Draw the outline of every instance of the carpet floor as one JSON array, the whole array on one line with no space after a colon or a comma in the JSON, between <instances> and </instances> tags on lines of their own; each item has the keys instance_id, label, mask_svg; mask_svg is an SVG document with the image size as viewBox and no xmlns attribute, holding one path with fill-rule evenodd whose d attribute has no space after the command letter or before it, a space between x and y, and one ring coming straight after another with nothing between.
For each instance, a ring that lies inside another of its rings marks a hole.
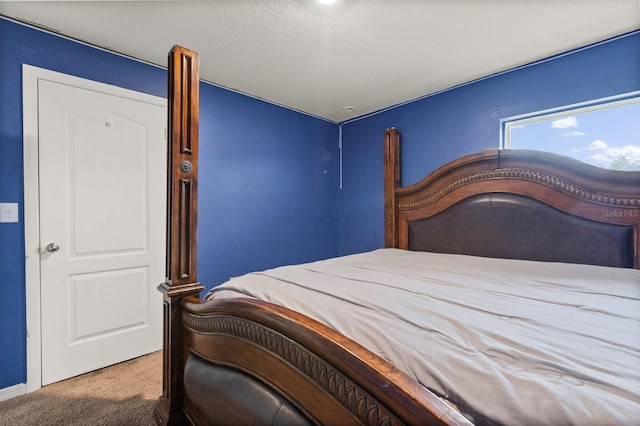
<instances>
[{"instance_id":1,"label":"carpet floor","mask_svg":"<svg viewBox=\"0 0 640 426\"><path fill-rule=\"evenodd\" d=\"M162 352L160 351L43 387L37 391L8 400L0 403L0 426L44 426L48 425L83 426L92 425L117 426L155 426L153 415L154 406L162 391Z\"/></svg>"}]
</instances>

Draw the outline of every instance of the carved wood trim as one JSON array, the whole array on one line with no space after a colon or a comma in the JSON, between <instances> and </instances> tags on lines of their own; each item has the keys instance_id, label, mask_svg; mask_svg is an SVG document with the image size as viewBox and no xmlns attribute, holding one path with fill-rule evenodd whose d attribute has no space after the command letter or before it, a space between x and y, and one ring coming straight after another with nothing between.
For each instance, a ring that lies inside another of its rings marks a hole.
<instances>
[{"instance_id":1,"label":"carved wood trim","mask_svg":"<svg viewBox=\"0 0 640 426\"><path fill-rule=\"evenodd\" d=\"M178 230L178 237L177 246L179 250L177 254L178 266L177 270L172 271L174 274L172 280L178 281L192 277L195 279L196 272L193 272L192 262L196 261L195 256L191 252L192 247L191 240L191 230L196 228L196 224L193 223L194 217L193 201L196 196L194 189L195 185L195 180L181 178L179 182L179 207Z\"/></svg>"},{"instance_id":2,"label":"carved wood trim","mask_svg":"<svg viewBox=\"0 0 640 426\"><path fill-rule=\"evenodd\" d=\"M192 314L183 311L183 325L197 333L224 335L242 339L260 347L276 355L320 387L363 424L377 425L382 424L392 425L401 424L400 420L375 398L337 369L322 358L293 340L269 328L250 320L226 315L202 316Z\"/></svg>"},{"instance_id":3,"label":"carved wood trim","mask_svg":"<svg viewBox=\"0 0 640 426\"><path fill-rule=\"evenodd\" d=\"M572 197L588 202L605 206L624 208L640 208L640 196L622 196L589 190L549 174L534 171L519 169L496 169L470 174L457 179L438 191L427 195L421 200L413 202L398 202L397 207L401 210L405 210L417 208L432 204L458 188L473 183L504 178L525 180L547 186Z\"/></svg>"},{"instance_id":4,"label":"carved wood trim","mask_svg":"<svg viewBox=\"0 0 640 426\"><path fill-rule=\"evenodd\" d=\"M569 214L598 222L632 227L634 243L631 248L635 268L640 268L640 173L600 169L577 160L546 152L526 150L504 150L493 149L460 158L442 166L417 183L407 187L395 187L395 222L392 226L385 222L385 243L390 238L395 243L393 247L408 249L408 223L438 214L464 198L480 193L496 192L520 194L540 201ZM386 235L392 229L396 234L391 237ZM385 144L388 137L385 131ZM389 193L385 188L385 196Z\"/></svg>"},{"instance_id":5,"label":"carved wood trim","mask_svg":"<svg viewBox=\"0 0 640 426\"><path fill-rule=\"evenodd\" d=\"M401 186L401 165L400 142L400 133L395 129L392 128L385 131L384 136L384 223L385 228L384 233L385 247L392 248L398 246L396 225L397 221L397 200L395 190Z\"/></svg>"},{"instance_id":6,"label":"carved wood trim","mask_svg":"<svg viewBox=\"0 0 640 426\"><path fill-rule=\"evenodd\" d=\"M154 417L158 425L178 425L185 424L186 420L183 410L184 389L183 384L183 372L187 349L185 345L183 332L181 298L196 295L205 288L198 283L173 286L164 283L159 286L159 290L163 293L163 386L162 393L154 409Z\"/></svg>"},{"instance_id":7,"label":"carved wood trim","mask_svg":"<svg viewBox=\"0 0 640 426\"><path fill-rule=\"evenodd\" d=\"M168 145L167 168L167 231L166 254L166 280L158 288L163 294L164 323L163 346L163 390L154 410L154 418L159 425L185 424L187 420L183 411L183 375L186 349L183 336L181 299L186 296L198 294L205 288L197 282L197 206L198 138L199 67L199 54L179 46L174 46L169 53L168 80Z\"/></svg>"},{"instance_id":8,"label":"carved wood trim","mask_svg":"<svg viewBox=\"0 0 640 426\"><path fill-rule=\"evenodd\" d=\"M174 46L169 54L168 91L169 106L168 117L168 191L167 234L167 256L166 275L169 286L197 282L197 201L198 155L199 91L199 54L179 46Z\"/></svg>"}]
</instances>

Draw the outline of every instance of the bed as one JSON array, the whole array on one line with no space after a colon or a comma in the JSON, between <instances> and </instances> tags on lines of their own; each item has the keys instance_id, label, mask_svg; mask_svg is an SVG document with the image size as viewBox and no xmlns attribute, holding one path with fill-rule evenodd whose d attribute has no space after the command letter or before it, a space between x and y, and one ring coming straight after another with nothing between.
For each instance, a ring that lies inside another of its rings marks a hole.
<instances>
[{"instance_id":1,"label":"bed","mask_svg":"<svg viewBox=\"0 0 640 426\"><path fill-rule=\"evenodd\" d=\"M203 301L196 273L197 155L197 53L177 46L170 52L169 77L170 132L167 281L160 286L164 299L165 321L163 391L154 413L158 424L622 424L640 418L640 274L639 265L640 173L604 170L553 154L518 150L491 150L463 157L443 166L413 186L401 186L400 133L395 128L384 131L384 249L349 256L248 274L215 288ZM392 317L399 322L384 323L382 316ZM418 318L409 308L424 312Z\"/></svg>"}]
</instances>

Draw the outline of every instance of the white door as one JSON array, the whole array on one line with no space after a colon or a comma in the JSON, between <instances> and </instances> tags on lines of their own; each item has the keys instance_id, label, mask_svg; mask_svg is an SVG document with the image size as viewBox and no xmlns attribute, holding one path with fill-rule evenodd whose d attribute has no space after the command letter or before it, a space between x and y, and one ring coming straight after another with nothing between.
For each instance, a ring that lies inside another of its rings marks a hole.
<instances>
[{"instance_id":1,"label":"white door","mask_svg":"<svg viewBox=\"0 0 640 426\"><path fill-rule=\"evenodd\" d=\"M162 349L162 298L156 288L164 279L166 196L166 109L163 103L149 101L132 91L130 97L120 88L113 94L102 84L96 90L40 79L38 83L38 103L40 236L42 381L44 385Z\"/></svg>"}]
</instances>

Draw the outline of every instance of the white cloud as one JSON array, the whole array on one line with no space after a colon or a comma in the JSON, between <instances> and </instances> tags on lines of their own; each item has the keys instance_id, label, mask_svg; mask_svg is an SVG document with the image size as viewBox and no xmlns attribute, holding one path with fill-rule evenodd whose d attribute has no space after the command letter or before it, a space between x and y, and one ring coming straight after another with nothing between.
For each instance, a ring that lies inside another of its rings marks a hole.
<instances>
[{"instance_id":1,"label":"white cloud","mask_svg":"<svg viewBox=\"0 0 640 426\"><path fill-rule=\"evenodd\" d=\"M582 136L586 135L586 133L578 131L573 131L571 132L567 132L562 135L565 137L573 137Z\"/></svg>"},{"instance_id":2,"label":"white cloud","mask_svg":"<svg viewBox=\"0 0 640 426\"><path fill-rule=\"evenodd\" d=\"M585 149L592 150L596 150L605 149L608 147L606 143L601 140L594 140L593 142L588 145ZM616 148L611 148L614 149Z\"/></svg>"},{"instance_id":3,"label":"white cloud","mask_svg":"<svg viewBox=\"0 0 640 426\"><path fill-rule=\"evenodd\" d=\"M640 146L627 145L623 147L612 147L598 153L590 157L594 164L601 164L609 167L616 159L624 158L628 163L637 167L640 167Z\"/></svg>"},{"instance_id":4,"label":"white cloud","mask_svg":"<svg viewBox=\"0 0 640 426\"><path fill-rule=\"evenodd\" d=\"M560 128L562 129L572 127L576 127L578 126L577 119L574 117L570 116L565 118L559 119L552 122L552 128Z\"/></svg>"}]
</instances>

